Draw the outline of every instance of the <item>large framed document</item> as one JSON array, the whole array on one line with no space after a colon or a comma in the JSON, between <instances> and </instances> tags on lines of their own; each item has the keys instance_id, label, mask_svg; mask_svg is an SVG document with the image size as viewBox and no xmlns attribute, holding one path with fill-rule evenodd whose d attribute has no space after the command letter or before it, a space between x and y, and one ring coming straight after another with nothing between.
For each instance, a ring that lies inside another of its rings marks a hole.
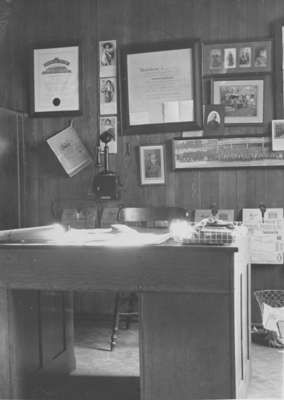
<instances>
[{"instance_id":1,"label":"large framed document","mask_svg":"<svg viewBox=\"0 0 284 400\"><path fill-rule=\"evenodd\" d=\"M79 45L71 45L73 46L46 48L37 48L33 49L32 61L31 94L31 106L30 115L35 116L77 115L81 113L80 96L80 58Z\"/></svg>"},{"instance_id":2,"label":"large framed document","mask_svg":"<svg viewBox=\"0 0 284 400\"><path fill-rule=\"evenodd\" d=\"M124 130L125 134L154 133L170 131L186 131L202 128L202 116L200 54L200 42L196 40L187 40L187 41L134 45L126 47L121 51L122 91L122 110Z\"/></svg>"}]
</instances>

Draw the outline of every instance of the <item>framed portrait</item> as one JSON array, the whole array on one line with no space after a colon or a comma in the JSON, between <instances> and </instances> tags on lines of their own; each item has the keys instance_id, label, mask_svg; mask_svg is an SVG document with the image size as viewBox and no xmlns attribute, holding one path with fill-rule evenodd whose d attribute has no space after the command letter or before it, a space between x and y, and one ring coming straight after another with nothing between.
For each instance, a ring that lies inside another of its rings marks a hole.
<instances>
[{"instance_id":1,"label":"framed portrait","mask_svg":"<svg viewBox=\"0 0 284 400\"><path fill-rule=\"evenodd\" d=\"M117 49L116 40L108 40L106 41L100 41L99 44L99 67L100 77L116 76L117 75L116 71L117 59Z\"/></svg>"},{"instance_id":2,"label":"framed portrait","mask_svg":"<svg viewBox=\"0 0 284 400\"><path fill-rule=\"evenodd\" d=\"M165 168L164 145L145 145L145 146L139 146L140 175L140 181L141 185L150 185L165 184Z\"/></svg>"},{"instance_id":3,"label":"framed portrait","mask_svg":"<svg viewBox=\"0 0 284 400\"><path fill-rule=\"evenodd\" d=\"M284 95L284 19L282 18L275 23L275 29L274 27L275 35L275 89L274 87L275 93L275 110L276 118L280 119L284 118L284 99L283 101Z\"/></svg>"},{"instance_id":4,"label":"framed portrait","mask_svg":"<svg viewBox=\"0 0 284 400\"><path fill-rule=\"evenodd\" d=\"M245 137L241 138L231 137L225 138L209 138L189 139L177 138L172 141L173 170L217 168L256 167L263 167L284 166L284 151L272 151L270 138L266 137Z\"/></svg>"},{"instance_id":5,"label":"framed portrait","mask_svg":"<svg viewBox=\"0 0 284 400\"><path fill-rule=\"evenodd\" d=\"M204 136L223 136L224 134L224 121L225 109L224 105L210 104L212 105L205 105L204 118Z\"/></svg>"},{"instance_id":6,"label":"framed portrait","mask_svg":"<svg viewBox=\"0 0 284 400\"><path fill-rule=\"evenodd\" d=\"M250 41L240 42L204 43L202 48L203 56L202 61L203 59L203 75L207 76L210 75L242 73L247 73L251 72L258 73L262 72L265 73L272 71L272 39L268 38L269 39Z\"/></svg>"},{"instance_id":7,"label":"framed portrait","mask_svg":"<svg viewBox=\"0 0 284 400\"><path fill-rule=\"evenodd\" d=\"M108 143L109 153L112 154L116 154L117 152L117 117L115 116L101 116L100 119L100 135L107 133L112 137L112 140ZM100 146L102 153L104 150L104 144L101 140L100 145Z\"/></svg>"},{"instance_id":8,"label":"framed portrait","mask_svg":"<svg viewBox=\"0 0 284 400\"><path fill-rule=\"evenodd\" d=\"M44 116L69 115L81 114L81 105L80 52L79 45L72 45L63 47L52 47L33 48L32 53L31 99L30 106L30 112L31 116Z\"/></svg>"},{"instance_id":9,"label":"framed portrait","mask_svg":"<svg viewBox=\"0 0 284 400\"><path fill-rule=\"evenodd\" d=\"M122 79L123 125L125 134L156 133L170 131L187 131L201 128L202 124L201 74L200 63L201 49L199 41L186 40L180 41L129 46L123 49L121 60Z\"/></svg>"},{"instance_id":10,"label":"framed portrait","mask_svg":"<svg viewBox=\"0 0 284 400\"><path fill-rule=\"evenodd\" d=\"M115 77L107 77L105 78L101 78L100 81L100 114L103 115L116 114L117 112L117 81Z\"/></svg>"},{"instance_id":11,"label":"framed portrait","mask_svg":"<svg viewBox=\"0 0 284 400\"><path fill-rule=\"evenodd\" d=\"M280 120L272 120L271 126L272 140L272 150L275 151L279 151L279 150L283 151L284 149L284 119Z\"/></svg>"},{"instance_id":12,"label":"framed portrait","mask_svg":"<svg viewBox=\"0 0 284 400\"><path fill-rule=\"evenodd\" d=\"M227 69L235 69L237 65L237 62L236 55L237 57L236 48L229 47L231 48L224 48L224 68Z\"/></svg>"},{"instance_id":13,"label":"framed portrait","mask_svg":"<svg viewBox=\"0 0 284 400\"><path fill-rule=\"evenodd\" d=\"M263 113L264 79L262 78L257 79L253 77L254 78L239 79L229 78L231 79L224 80L220 78L214 78L211 82L211 103L224 105L225 110L224 121L226 125L243 124L263 124Z\"/></svg>"}]
</instances>

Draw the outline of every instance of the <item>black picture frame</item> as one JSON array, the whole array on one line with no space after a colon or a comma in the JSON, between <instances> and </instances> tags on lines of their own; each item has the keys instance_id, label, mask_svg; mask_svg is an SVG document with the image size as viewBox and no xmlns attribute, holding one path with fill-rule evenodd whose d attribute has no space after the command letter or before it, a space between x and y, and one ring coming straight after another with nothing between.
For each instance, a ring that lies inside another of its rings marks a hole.
<instances>
[{"instance_id":1,"label":"black picture frame","mask_svg":"<svg viewBox=\"0 0 284 400\"><path fill-rule=\"evenodd\" d=\"M249 73L272 73L272 52L273 42L272 38L265 38L256 40L242 41L213 42L205 42L202 46L202 70L204 76ZM231 55L231 63L229 63L227 56Z\"/></svg>"},{"instance_id":2,"label":"black picture frame","mask_svg":"<svg viewBox=\"0 0 284 400\"><path fill-rule=\"evenodd\" d=\"M122 108L123 131L125 135L159 133L163 132L197 130L202 128L201 51L200 40L183 40L160 43L140 44L127 46L122 49L120 57L121 70ZM153 120L153 103L159 109L157 120ZM186 84L182 88L182 83L177 81L180 76L185 76ZM140 111L136 112L137 103L145 101ZM171 82L172 93L169 93L169 82ZM147 100L154 98L157 99L152 103ZM179 111L174 111L174 107L179 107ZM177 115L183 118L177 120ZM185 92L189 92L188 99ZM175 70L177 75L173 75ZM162 106L164 111L160 111ZM188 115L185 110L189 110Z\"/></svg>"},{"instance_id":3,"label":"black picture frame","mask_svg":"<svg viewBox=\"0 0 284 400\"><path fill-rule=\"evenodd\" d=\"M30 117L76 116L82 114L81 103L82 105L81 80L81 56L80 45L77 41L76 43L37 46L31 49L30 101L29 108Z\"/></svg>"},{"instance_id":4,"label":"black picture frame","mask_svg":"<svg viewBox=\"0 0 284 400\"><path fill-rule=\"evenodd\" d=\"M224 135L224 123L225 109L224 105L216 104L212 104L208 105L205 105L204 110L204 137L223 137Z\"/></svg>"}]
</instances>

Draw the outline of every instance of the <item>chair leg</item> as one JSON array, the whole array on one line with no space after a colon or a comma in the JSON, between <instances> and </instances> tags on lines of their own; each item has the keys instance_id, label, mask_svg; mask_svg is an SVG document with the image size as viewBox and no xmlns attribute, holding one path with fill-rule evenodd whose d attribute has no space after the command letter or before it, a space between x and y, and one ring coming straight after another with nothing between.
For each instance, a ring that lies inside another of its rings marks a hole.
<instances>
[{"instance_id":1,"label":"chair leg","mask_svg":"<svg viewBox=\"0 0 284 400\"><path fill-rule=\"evenodd\" d=\"M129 297L128 306L128 312L127 310L128 315L126 317L126 328L127 330L130 328L131 318L134 316L132 315L137 313L134 313L135 295L134 293L131 293Z\"/></svg>"},{"instance_id":2,"label":"chair leg","mask_svg":"<svg viewBox=\"0 0 284 400\"><path fill-rule=\"evenodd\" d=\"M113 318L113 323L111 336L110 349L112 351L116 343L117 339L117 335L119 327L119 310L120 298L120 294L118 291L115 296L115 302Z\"/></svg>"}]
</instances>

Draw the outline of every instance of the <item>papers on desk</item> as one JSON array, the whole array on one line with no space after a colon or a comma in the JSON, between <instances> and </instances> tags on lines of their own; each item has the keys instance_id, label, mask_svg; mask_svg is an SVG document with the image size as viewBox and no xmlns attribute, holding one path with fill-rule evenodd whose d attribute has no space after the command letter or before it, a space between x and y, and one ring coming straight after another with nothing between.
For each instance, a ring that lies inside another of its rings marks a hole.
<instances>
[{"instance_id":1,"label":"papers on desk","mask_svg":"<svg viewBox=\"0 0 284 400\"><path fill-rule=\"evenodd\" d=\"M249 247L251 262L258 264L283 264L284 238L284 230L283 209L279 208L266 209L263 217L260 210L261 209L243 209L243 224L248 227L249 235Z\"/></svg>"},{"instance_id":2,"label":"papers on desk","mask_svg":"<svg viewBox=\"0 0 284 400\"><path fill-rule=\"evenodd\" d=\"M170 237L170 233L144 232L140 232L123 224L117 224L107 229L71 229L63 235L61 239L56 241L59 244L86 245L103 245L121 247L128 246L157 245L166 242Z\"/></svg>"},{"instance_id":3,"label":"papers on desk","mask_svg":"<svg viewBox=\"0 0 284 400\"><path fill-rule=\"evenodd\" d=\"M161 233L156 232L140 232L125 225L118 224L106 229L80 229L70 228L67 232L63 225L57 224L52 225L0 231L0 243L27 244L31 244L42 245L46 244L59 245L89 245L124 246L132 246L155 245L165 242L170 238L170 233L163 230Z\"/></svg>"}]
</instances>

